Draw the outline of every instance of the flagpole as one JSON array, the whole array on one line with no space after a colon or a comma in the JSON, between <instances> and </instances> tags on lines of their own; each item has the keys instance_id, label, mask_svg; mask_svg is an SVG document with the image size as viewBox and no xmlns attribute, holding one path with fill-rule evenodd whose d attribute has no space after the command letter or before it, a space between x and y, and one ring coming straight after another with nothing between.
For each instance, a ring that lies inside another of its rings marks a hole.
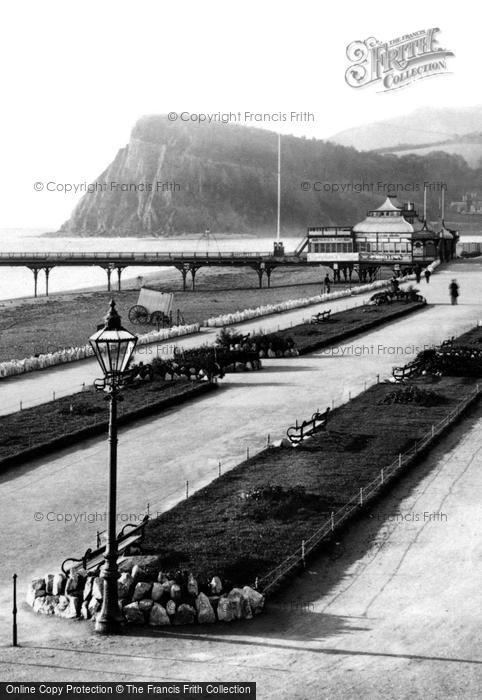
<instances>
[{"instance_id":1,"label":"flagpole","mask_svg":"<svg viewBox=\"0 0 482 700\"><path fill-rule=\"evenodd\" d=\"M442 188L441 198L442 218L442 223L444 226L444 206L445 208L444 193L445 191L443 187Z\"/></svg>"},{"instance_id":2,"label":"flagpole","mask_svg":"<svg viewBox=\"0 0 482 700\"><path fill-rule=\"evenodd\" d=\"M278 178L277 185L277 241L280 242L280 207L281 185L281 135L279 132L278 137L278 170L277 174Z\"/></svg>"},{"instance_id":3,"label":"flagpole","mask_svg":"<svg viewBox=\"0 0 482 700\"><path fill-rule=\"evenodd\" d=\"M427 220L427 195L426 186L424 186L424 220L425 224Z\"/></svg>"}]
</instances>

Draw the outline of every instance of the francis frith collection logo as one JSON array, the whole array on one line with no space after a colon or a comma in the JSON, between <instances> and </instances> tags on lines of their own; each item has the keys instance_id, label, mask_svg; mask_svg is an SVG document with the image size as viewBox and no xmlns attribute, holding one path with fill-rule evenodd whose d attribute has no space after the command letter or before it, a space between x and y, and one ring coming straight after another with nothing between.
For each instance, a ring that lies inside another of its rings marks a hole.
<instances>
[{"instance_id":1,"label":"francis frith collection logo","mask_svg":"<svg viewBox=\"0 0 482 700\"><path fill-rule=\"evenodd\" d=\"M437 36L440 31L437 27L404 35L389 41L383 42L371 37L363 41L355 41L349 44L346 51L347 57L351 64L346 71L345 78L348 85L354 88L364 87L368 85L381 84L382 92L402 88L420 79L448 73L447 58L454 56L453 52L439 47Z\"/></svg>"}]
</instances>

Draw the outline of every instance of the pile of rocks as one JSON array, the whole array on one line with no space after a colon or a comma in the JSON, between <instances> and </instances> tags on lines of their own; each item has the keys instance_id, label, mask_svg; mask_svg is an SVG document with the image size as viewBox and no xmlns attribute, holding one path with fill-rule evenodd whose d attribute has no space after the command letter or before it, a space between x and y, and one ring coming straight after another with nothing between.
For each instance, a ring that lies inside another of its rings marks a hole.
<instances>
[{"instance_id":1,"label":"pile of rocks","mask_svg":"<svg viewBox=\"0 0 482 700\"><path fill-rule=\"evenodd\" d=\"M134 565L131 571L123 571L118 580L119 606L127 623L160 627L168 625L203 624L233 621L239 619L250 619L264 609L264 596L249 586L224 590L220 577L214 576L205 591L200 591L198 583L192 574L178 574L174 576L158 571L157 580L146 580L152 577L144 572L141 567ZM33 579L28 590L26 600L35 612L70 619L80 618L94 620L101 609L103 592L103 581L100 577L82 569L71 570L68 577L61 573Z\"/></svg>"},{"instance_id":2,"label":"pile of rocks","mask_svg":"<svg viewBox=\"0 0 482 700\"><path fill-rule=\"evenodd\" d=\"M400 404L404 405L413 404L427 407L440 405L446 403L446 397L432 391L423 389L415 385L411 385L403 389L396 390L387 394L378 404Z\"/></svg>"}]
</instances>

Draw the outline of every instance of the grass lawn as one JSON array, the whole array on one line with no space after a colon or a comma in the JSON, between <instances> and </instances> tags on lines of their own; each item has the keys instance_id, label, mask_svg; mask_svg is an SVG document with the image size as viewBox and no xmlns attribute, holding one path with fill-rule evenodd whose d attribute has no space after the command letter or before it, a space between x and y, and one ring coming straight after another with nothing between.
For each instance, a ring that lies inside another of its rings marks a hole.
<instances>
[{"instance_id":1,"label":"grass lawn","mask_svg":"<svg viewBox=\"0 0 482 700\"><path fill-rule=\"evenodd\" d=\"M378 306L372 305L366 305L360 306L333 314L327 320L320 323L307 323L279 331L278 334L284 337L293 339L300 353L307 353L323 346L363 331L372 326L387 322L398 316L411 313L426 308L426 304L418 302L395 302Z\"/></svg>"},{"instance_id":2,"label":"grass lawn","mask_svg":"<svg viewBox=\"0 0 482 700\"><path fill-rule=\"evenodd\" d=\"M417 381L419 386L436 394L435 406L393 403L386 403L387 396L404 389L387 383L375 385L333 413L326 429L296 449L288 448L270 449L246 461L158 518L147 524L145 545L146 553L162 555L165 568L192 570L200 579L217 574L239 585L250 583L266 574L282 561L327 520L331 511L336 510L358 493L359 489L374 479L380 471L425 434L473 389L474 379L444 377L428 383L425 378Z\"/></svg>"},{"instance_id":3,"label":"grass lawn","mask_svg":"<svg viewBox=\"0 0 482 700\"><path fill-rule=\"evenodd\" d=\"M90 388L84 391L4 416L0 416L0 460L59 438L70 436L78 431L105 426L100 432L107 432L107 426L109 407L106 394ZM153 411L161 401L182 400L189 397L195 388L214 386L206 384L193 384L186 379L169 383L155 378L152 382L140 382L123 390L122 394L125 400L118 403L118 415L121 422L127 420L131 415L134 420L137 411L151 407Z\"/></svg>"}]
</instances>

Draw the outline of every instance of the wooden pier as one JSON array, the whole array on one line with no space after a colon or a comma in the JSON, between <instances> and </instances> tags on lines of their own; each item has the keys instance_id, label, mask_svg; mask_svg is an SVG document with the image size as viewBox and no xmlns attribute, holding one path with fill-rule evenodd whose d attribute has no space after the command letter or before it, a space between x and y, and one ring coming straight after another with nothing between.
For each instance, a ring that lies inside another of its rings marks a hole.
<instances>
[{"instance_id":1,"label":"wooden pier","mask_svg":"<svg viewBox=\"0 0 482 700\"><path fill-rule=\"evenodd\" d=\"M121 290L121 274L128 266L145 267L174 267L181 272L184 291L187 286L187 276L191 275L192 289L194 291L196 273L200 268L208 266L229 267L249 267L258 274L259 288L263 288L263 280L265 276L269 288L272 271L278 266L319 266L319 262L308 262L305 254L296 253L288 254L278 254L267 252L193 252L171 253L148 252L4 252L0 255L0 266L9 267L26 267L32 270L34 278L34 295L37 296L37 284L39 271L43 271L45 275L47 297L50 271L55 267L86 266L98 266L105 270L107 275L107 289L111 291L111 276L114 271L117 275L117 287Z\"/></svg>"}]
</instances>

